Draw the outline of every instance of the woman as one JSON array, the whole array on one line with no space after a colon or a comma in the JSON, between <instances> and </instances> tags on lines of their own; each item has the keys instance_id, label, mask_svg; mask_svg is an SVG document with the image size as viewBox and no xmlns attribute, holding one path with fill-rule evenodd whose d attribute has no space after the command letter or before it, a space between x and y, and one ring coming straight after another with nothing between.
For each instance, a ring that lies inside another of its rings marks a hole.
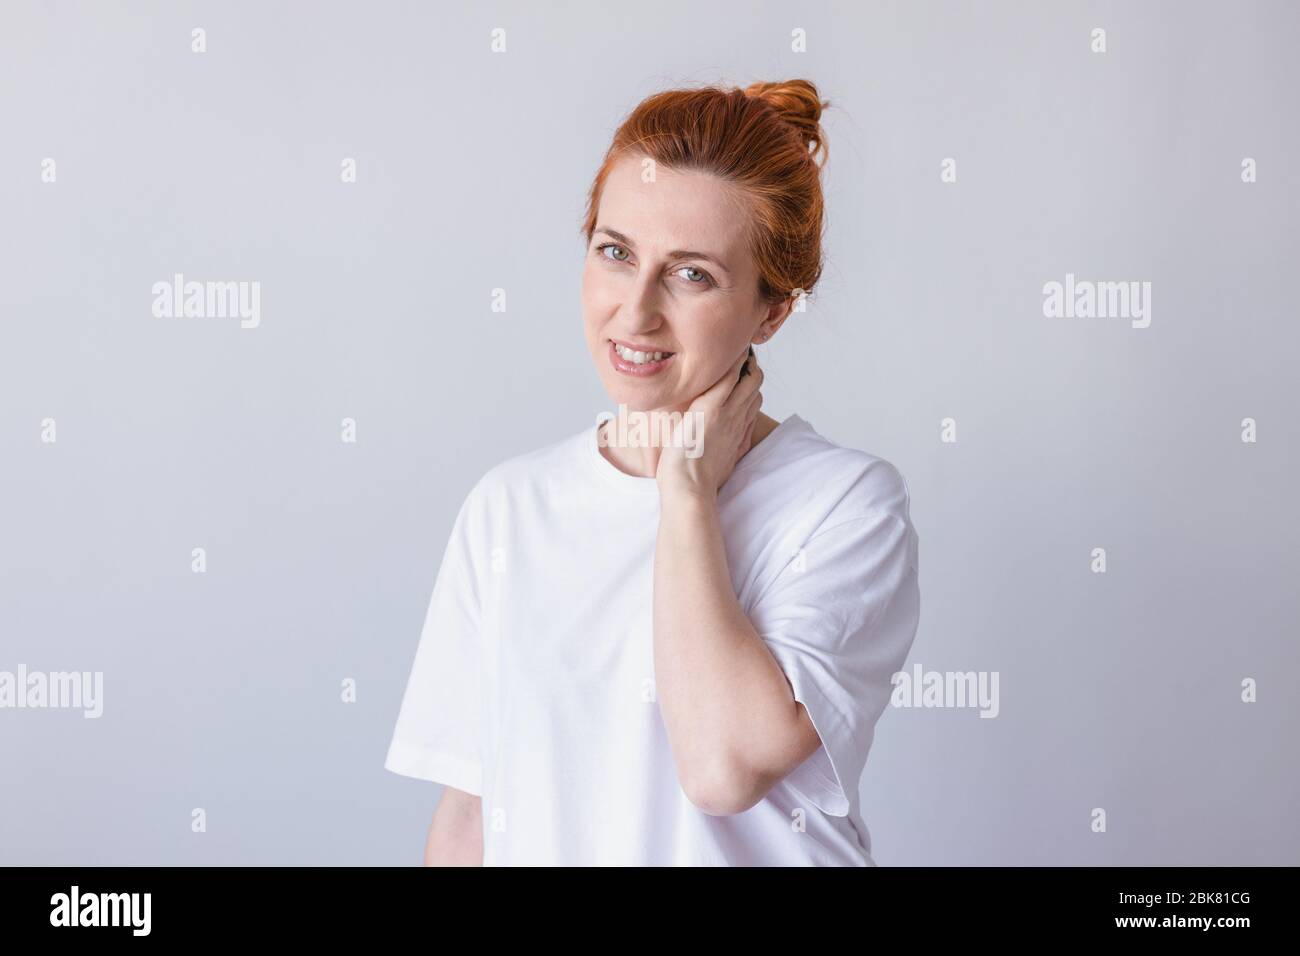
<instances>
[{"instance_id":1,"label":"woman","mask_svg":"<svg viewBox=\"0 0 1300 956\"><path fill-rule=\"evenodd\" d=\"M461 507L443 558L386 762L388 770L445 784L426 842L427 864L543 865L874 865L857 791L875 725L910 648L918 621L917 544L905 481L887 460L828 442L796 414L779 422L760 412L762 375L751 346L770 341L820 275L822 106L814 85L796 80L741 89L677 90L647 98L619 128L589 194L582 296L586 337L598 374L621 416L499 465L479 480Z\"/></svg>"}]
</instances>

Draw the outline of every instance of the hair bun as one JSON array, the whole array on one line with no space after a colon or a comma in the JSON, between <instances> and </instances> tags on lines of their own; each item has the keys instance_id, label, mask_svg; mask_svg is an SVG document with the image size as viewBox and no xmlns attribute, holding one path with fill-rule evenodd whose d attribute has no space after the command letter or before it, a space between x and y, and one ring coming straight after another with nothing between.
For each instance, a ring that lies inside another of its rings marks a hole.
<instances>
[{"instance_id":1,"label":"hair bun","mask_svg":"<svg viewBox=\"0 0 1300 956\"><path fill-rule=\"evenodd\" d=\"M821 99L814 84L804 79L793 79L788 81L754 83L745 88L746 95L760 99L774 108L784 120L795 127L802 139L814 156L824 158L826 147L824 132L820 123L821 111L832 104Z\"/></svg>"}]
</instances>

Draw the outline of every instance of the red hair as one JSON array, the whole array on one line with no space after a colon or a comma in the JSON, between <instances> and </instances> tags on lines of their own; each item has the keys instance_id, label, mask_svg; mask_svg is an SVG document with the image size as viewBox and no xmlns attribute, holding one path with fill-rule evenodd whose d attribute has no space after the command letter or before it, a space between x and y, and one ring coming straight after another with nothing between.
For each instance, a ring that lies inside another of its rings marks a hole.
<instances>
[{"instance_id":1,"label":"red hair","mask_svg":"<svg viewBox=\"0 0 1300 956\"><path fill-rule=\"evenodd\" d=\"M760 296L772 303L801 290L809 292L821 275L824 207L819 174L825 163L826 145L820 122L821 111L831 103L820 100L816 86L804 79L780 82L761 82L742 88L709 87L663 91L644 99L619 126L591 187L583 229L590 244L595 228L600 196L613 163L627 156L647 156L666 169L703 171L741 187L750 209L749 247L758 267Z\"/></svg>"}]
</instances>

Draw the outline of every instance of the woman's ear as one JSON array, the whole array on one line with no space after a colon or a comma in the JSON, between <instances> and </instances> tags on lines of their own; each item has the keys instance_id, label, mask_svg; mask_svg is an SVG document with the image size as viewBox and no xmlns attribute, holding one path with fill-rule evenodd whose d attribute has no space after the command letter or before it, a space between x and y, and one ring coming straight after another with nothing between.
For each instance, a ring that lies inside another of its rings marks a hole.
<instances>
[{"instance_id":1,"label":"woman's ear","mask_svg":"<svg viewBox=\"0 0 1300 956\"><path fill-rule=\"evenodd\" d=\"M767 342L776 332L788 317L794 305L794 300L793 296L788 296L769 306L763 319L755 333L752 341L759 343Z\"/></svg>"}]
</instances>

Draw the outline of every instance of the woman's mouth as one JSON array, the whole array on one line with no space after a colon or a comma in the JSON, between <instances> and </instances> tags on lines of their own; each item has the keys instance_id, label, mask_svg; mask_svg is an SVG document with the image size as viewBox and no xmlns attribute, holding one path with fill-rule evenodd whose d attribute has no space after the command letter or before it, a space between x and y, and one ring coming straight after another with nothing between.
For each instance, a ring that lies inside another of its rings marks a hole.
<instances>
[{"instance_id":1,"label":"woman's mouth","mask_svg":"<svg viewBox=\"0 0 1300 956\"><path fill-rule=\"evenodd\" d=\"M609 352L611 363L615 369L625 374L636 376L648 376L656 374L668 366L675 353L659 350L638 349L630 345L610 340Z\"/></svg>"}]
</instances>

